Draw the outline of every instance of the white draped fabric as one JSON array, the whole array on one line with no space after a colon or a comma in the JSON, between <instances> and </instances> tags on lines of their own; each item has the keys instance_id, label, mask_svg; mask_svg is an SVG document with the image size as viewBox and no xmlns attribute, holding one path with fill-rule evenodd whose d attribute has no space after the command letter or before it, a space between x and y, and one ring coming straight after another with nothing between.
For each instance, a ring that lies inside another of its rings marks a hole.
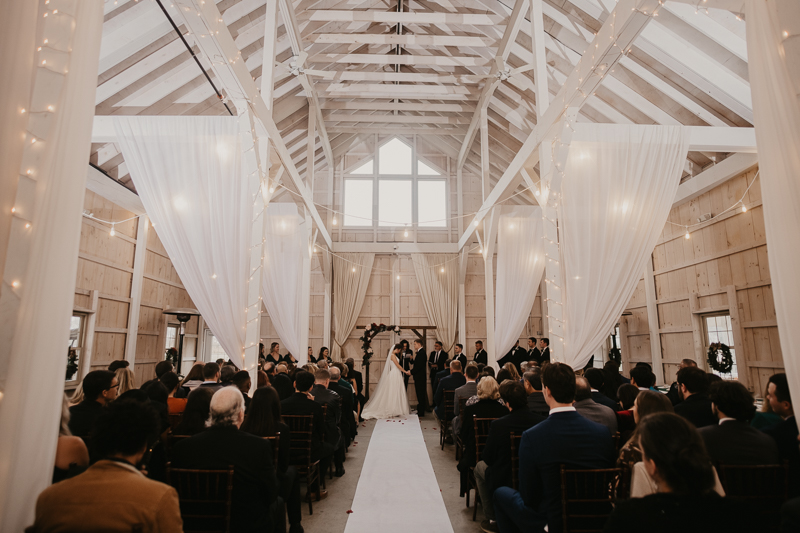
<instances>
[{"instance_id":1,"label":"white draped fabric","mask_svg":"<svg viewBox=\"0 0 800 533\"><path fill-rule=\"evenodd\" d=\"M559 205L561 261L564 284L565 347L564 362L576 369L584 367L593 353L609 334L630 299L666 221L675 197L688 149L688 133L680 126L633 126L599 125L584 129L579 140L573 140L568 157Z\"/></svg>"},{"instance_id":2,"label":"white draped fabric","mask_svg":"<svg viewBox=\"0 0 800 533\"><path fill-rule=\"evenodd\" d=\"M800 278L797 273L797 266L800 261L800 251L797 246L800 241L800 120L800 68L800 4L794 0L777 1L749 0L746 5L748 63L749 67L761 181L765 227L769 253L769 266L784 364L793 396L800 394L800 329L795 325L800 313ZM784 30L790 36L784 37Z\"/></svg>"},{"instance_id":3,"label":"white draped fabric","mask_svg":"<svg viewBox=\"0 0 800 533\"><path fill-rule=\"evenodd\" d=\"M412 260L427 316L430 322L436 326L438 339L442 342L445 351L450 352L456 340L458 316L458 287L459 266L457 254L412 254Z\"/></svg>"},{"instance_id":4,"label":"white draped fabric","mask_svg":"<svg viewBox=\"0 0 800 533\"><path fill-rule=\"evenodd\" d=\"M244 360L249 254L253 197L256 191L248 191L248 182L242 171L238 117L140 117L115 119L115 127L124 156L140 197L157 233L190 297L223 348L240 368L244 368Z\"/></svg>"},{"instance_id":5,"label":"white draped fabric","mask_svg":"<svg viewBox=\"0 0 800 533\"><path fill-rule=\"evenodd\" d=\"M374 253L345 253L332 256L333 284L334 343L331 356L334 361L341 361L341 349L355 326L362 306L369 281L374 261Z\"/></svg>"},{"instance_id":6,"label":"white draped fabric","mask_svg":"<svg viewBox=\"0 0 800 533\"><path fill-rule=\"evenodd\" d=\"M499 222L497 240L497 251L494 340L498 359L508 352L520 336L530 315L542 277L545 265L544 234L541 208L534 206L504 206Z\"/></svg>"},{"instance_id":7,"label":"white draped fabric","mask_svg":"<svg viewBox=\"0 0 800 533\"><path fill-rule=\"evenodd\" d=\"M309 319L307 306L300 305L304 298L309 300L308 290L303 288L304 270L310 268L309 247L309 227L294 203L272 203L267 207L262 278L262 298L267 311L279 337L286 349L303 365L307 360L308 332Z\"/></svg>"}]
</instances>

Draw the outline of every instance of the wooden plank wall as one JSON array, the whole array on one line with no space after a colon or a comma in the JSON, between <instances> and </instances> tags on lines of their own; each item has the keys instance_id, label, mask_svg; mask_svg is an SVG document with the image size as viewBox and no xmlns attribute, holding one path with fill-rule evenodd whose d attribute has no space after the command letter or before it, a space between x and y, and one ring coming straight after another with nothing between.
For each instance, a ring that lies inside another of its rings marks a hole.
<instances>
[{"instance_id":1,"label":"wooden plank wall","mask_svg":"<svg viewBox=\"0 0 800 533\"><path fill-rule=\"evenodd\" d=\"M665 381L673 382L679 360L692 357L705 367L706 344L700 318L703 313L729 311L733 320L735 346L740 379L758 395L764 395L767 379L774 373L783 371L783 363L779 340L770 280L760 187L756 168L734 178L693 200L672 209L668 220L676 225L667 223L652 254ZM643 279L627 309L633 315L622 318L623 342L623 359L627 368L636 361L651 361L649 328ZM735 207L717 218L692 228L690 240L684 238L685 230L681 225L694 224L702 214L711 213L716 216L731 207ZM737 203L751 183L752 185L744 199L747 211L743 213Z\"/></svg>"}]
</instances>

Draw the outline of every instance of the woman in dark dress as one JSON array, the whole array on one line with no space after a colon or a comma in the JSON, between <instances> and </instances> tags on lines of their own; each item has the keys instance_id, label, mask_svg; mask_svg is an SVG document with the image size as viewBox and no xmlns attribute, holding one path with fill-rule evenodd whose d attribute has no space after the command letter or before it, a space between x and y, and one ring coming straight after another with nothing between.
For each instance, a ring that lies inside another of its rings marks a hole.
<instances>
[{"instance_id":1,"label":"woman in dark dress","mask_svg":"<svg viewBox=\"0 0 800 533\"><path fill-rule=\"evenodd\" d=\"M206 430L206 423L210 414L210 402L214 392L211 388L203 387L198 387L189 394L187 402L180 424L174 429L173 434L182 436L186 435L191 436Z\"/></svg>"}]
</instances>

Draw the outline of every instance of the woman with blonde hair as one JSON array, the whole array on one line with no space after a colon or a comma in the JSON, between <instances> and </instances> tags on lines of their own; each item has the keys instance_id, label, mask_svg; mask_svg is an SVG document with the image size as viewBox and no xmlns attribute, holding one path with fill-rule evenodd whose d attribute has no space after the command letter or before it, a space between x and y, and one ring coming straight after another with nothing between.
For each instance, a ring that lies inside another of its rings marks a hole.
<instances>
[{"instance_id":1,"label":"woman with blonde hair","mask_svg":"<svg viewBox=\"0 0 800 533\"><path fill-rule=\"evenodd\" d=\"M511 379L515 381L520 381L521 377L514 363L508 362L502 368L507 371L511 374Z\"/></svg>"},{"instance_id":2,"label":"woman with blonde hair","mask_svg":"<svg viewBox=\"0 0 800 533\"><path fill-rule=\"evenodd\" d=\"M82 473L89 465L90 460L88 450L86 445L80 437L73 436L69 428L70 413L68 400L65 394L62 404L62 411L54 466L53 483L55 483Z\"/></svg>"},{"instance_id":3,"label":"woman with blonde hair","mask_svg":"<svg viewBox=\"0 0 800 533\"><path fill-rule=\"evenodd\" d=\"M126 367L127 368L120 368L116 370L116 377L118 381L119 385L117 393L117 396L121 395L129 390L136 389L135 379L135 375L131 369Z\"/></svg>"}]
</instances>

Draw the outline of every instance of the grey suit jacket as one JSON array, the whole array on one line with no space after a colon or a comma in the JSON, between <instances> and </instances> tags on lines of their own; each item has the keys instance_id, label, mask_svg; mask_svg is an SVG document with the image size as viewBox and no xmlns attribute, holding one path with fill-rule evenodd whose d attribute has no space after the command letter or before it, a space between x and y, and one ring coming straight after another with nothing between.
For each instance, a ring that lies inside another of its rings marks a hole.
<instances>
[{"instance_id":1,"label":"grey suit jacket","mask_svg":"<svg viewBox=\"0 0 800 533\"><path fill-rule=\"evenodd\" d=\"M477 394L477 386L475 382L467 382L466 384L460 387L455 390L454 402L455 404L454 406L455 416L459 416L459 399L464 398L469 398Z\"/></svg>"},{"instance_id":2,"label":"grey suit jacket","mask_svg":"<svg viewBox=\"0 0 800 533\"><path fill-rule=\"evenodd\" d=\"M574 406L579 414L585 418L606 426L609 430L612 436L618 431L616 413L608 407L597 403L591 398L574 402Z\"/></svg>"}]
</instances>

